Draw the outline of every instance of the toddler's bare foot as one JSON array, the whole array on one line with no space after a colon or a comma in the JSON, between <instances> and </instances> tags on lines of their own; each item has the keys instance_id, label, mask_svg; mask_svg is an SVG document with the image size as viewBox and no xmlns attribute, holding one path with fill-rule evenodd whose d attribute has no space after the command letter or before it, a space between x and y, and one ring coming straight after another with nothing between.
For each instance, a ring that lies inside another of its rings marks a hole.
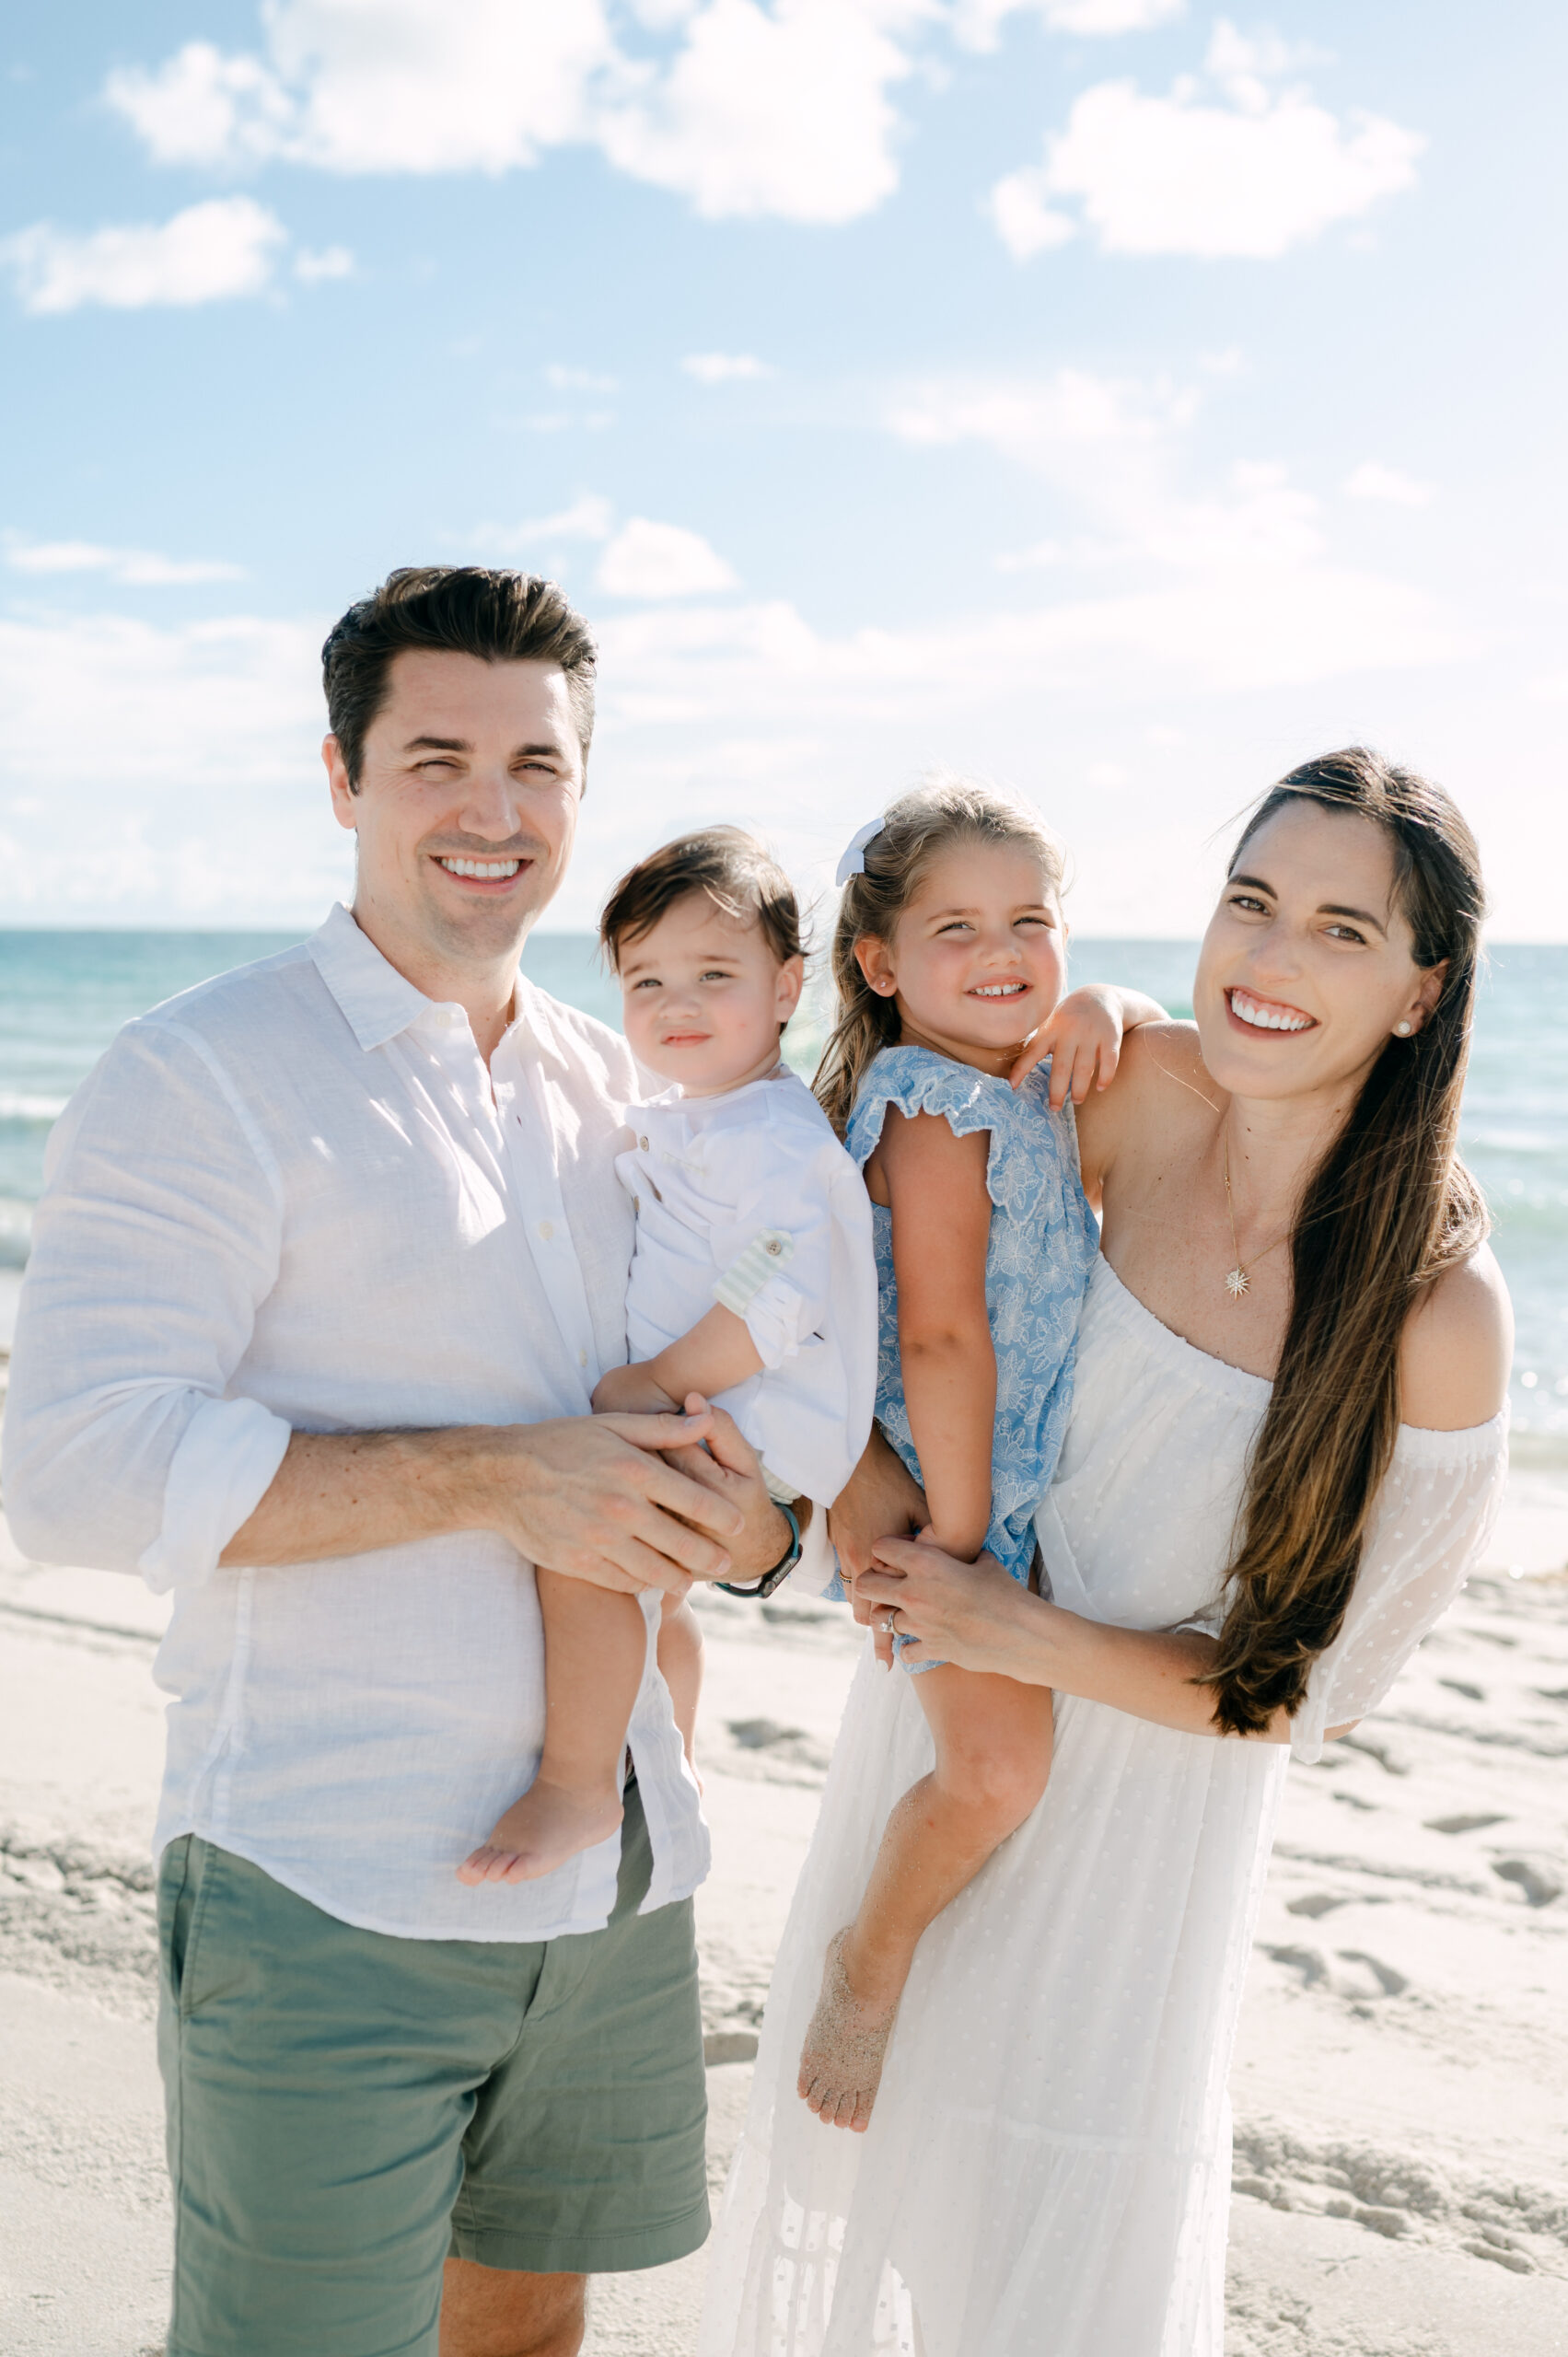
<instances>
[{"instance_id":1,"label":"toddler's bare foot","mask_svg":"<svg viewBox=\"0 0 1568 2357\"><path fill-rule=\"evenodd\" d=\"M880 2079L885 2051L897 2013L899 1997L877 2001L857 1995L850 1983L842 1956L849 1933L847 1928L835 1935L828 1946L821 1992L804 2042L796 2091L823 2123L865 2132Z\"/></svg>"},{"instance_id":2,"label":"toddler's bare foot","mask_svg":"<svg viewBox=\"0 0 1568 2357\"><path fill-rule=\"evenodd\" d=\"M505 1811L488 1837L456 1870L462 1883L515 1882L544 1876L575 1855L609 1838L621 1823L623 1810L618 1794L599 1789L572 1787L547 1781L541 1774L525 1795Z\"/></svg>"}]
</instances>

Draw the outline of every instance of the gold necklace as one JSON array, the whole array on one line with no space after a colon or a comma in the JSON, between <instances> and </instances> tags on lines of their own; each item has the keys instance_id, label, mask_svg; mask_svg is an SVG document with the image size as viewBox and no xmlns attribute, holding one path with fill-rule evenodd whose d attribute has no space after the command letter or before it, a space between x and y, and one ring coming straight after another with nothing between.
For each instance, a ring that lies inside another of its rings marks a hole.
<instances>
[{"instance_id":1,"label":"gold necklace","mask_svg":"<svg viewBox=\"0 0 1568 2357\"><path fill-rule=\"evenodd\" d=\"M1225 1288L1233 1300L1238 1302L1250 1291L1250 1277L1248 1269L1242 1264L1235 1220L1227 1142L1225 1148L1224 1175L1229 1221L1232 1234L1235 1263L1225 1278ZM1285 1240L1289 1234L1288 1228L1255 1256L1255 1261L1266 1256Z\"/></svg>"}]
</instances>

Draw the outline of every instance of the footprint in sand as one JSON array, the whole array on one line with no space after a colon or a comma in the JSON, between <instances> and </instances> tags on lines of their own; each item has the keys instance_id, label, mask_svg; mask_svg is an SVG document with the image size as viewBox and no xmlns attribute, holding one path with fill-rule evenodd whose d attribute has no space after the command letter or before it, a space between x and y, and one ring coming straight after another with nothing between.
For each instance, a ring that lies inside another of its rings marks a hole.
<instances>
[{"instance_id":1,"label":"footprint in sand","mask_svg":"<svg viewBox=\"0 0 1568 2357\"><path fill-rule=\"evenodd\" d=\"M1519 1886L1529 1907L1538 1908L1549 1905L1563 1894L1564 1883L1562 1869L1551 1862L1516 1857L1493 1861L1493 1872L1500 1877Z\"/></svg>"}]
</instances>

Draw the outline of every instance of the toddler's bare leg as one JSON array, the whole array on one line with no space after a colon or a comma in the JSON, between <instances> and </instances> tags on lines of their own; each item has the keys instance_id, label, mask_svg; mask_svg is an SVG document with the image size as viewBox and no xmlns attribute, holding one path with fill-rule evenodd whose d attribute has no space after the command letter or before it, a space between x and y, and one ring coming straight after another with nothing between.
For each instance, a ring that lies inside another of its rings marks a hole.
<instances>
[{"instance_id":1,"label":"toddler's bare leg","mask_svg":"<svg viewBox=\"0 0 1568 2357\"><path fill-rule=\"evenodd\" d=\"M621 1820L621 1775L627 1728L645 1661L646 1631L639 1598L542 1569L536 1573L545 1638L546 1731L540 1769L528 1791L504 1814L487 1838L457 1870L459 1880L470 1884L537 1878L610 1835Z\"/></svg>"},{"instance_id":2,"label":"toddler's bare leg","mask_svg":"<svg viewBox=\"0 0 1568 2357\"><path fill-rule=\"evenodd\" d=\"M1002 1840L1024 1822L1044 1792L1051 1761L1052 1702L1050 1690L944 1665L917 1676L914 1684L935 1738L936 1764L892 1809L857 1917L830 1945L821 1996L804 2044L797 2092L825 2123L864 2131L868 2124L887 2043L917 1943L926 1928L970 1880Z\"/></svg>"},{"instance_id":3,"label":"toddler's bare leg","mask_svg":"<svg viewBox=\"0 0 1568 2357\"><path fill-rule=\"evenodd\" d=\"M694 1733L703 1670L703 1644L701 1628L689 1601L665 1596L657 1647L658 1666L670 1693L674 1717L682 1737L686 1758L695 1772Z\"/></svg>"}]
</instances>

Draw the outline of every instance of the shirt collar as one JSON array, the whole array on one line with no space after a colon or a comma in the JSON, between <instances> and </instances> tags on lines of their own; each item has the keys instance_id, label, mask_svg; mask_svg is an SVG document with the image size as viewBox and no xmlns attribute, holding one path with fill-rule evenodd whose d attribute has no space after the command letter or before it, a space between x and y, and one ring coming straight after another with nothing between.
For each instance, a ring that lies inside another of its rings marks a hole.
<instances>
[{"instance_id":1,"label":"shirt collar","mask_svg":"<svg viewBox=\"0 0 1568 2357\"><path fill-rule=\"evenodd\" d=\"M434 1010L436 1005L392 966L360 928L348 907L339 903L307 945L317 968L349 1024L362 1050L369 1051L382 1046Z\"/></svg>"}]
</instances>

